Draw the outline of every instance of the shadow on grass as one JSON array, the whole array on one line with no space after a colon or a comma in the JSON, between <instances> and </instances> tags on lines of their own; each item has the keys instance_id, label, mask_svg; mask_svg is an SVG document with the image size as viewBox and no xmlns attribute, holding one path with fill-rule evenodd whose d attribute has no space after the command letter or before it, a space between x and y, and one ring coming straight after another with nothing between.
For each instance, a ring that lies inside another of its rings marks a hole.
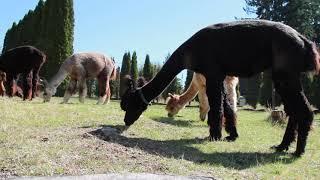
<instances>
[{"instance_id":1,"label":"shadow on grass","mask_svg":"<svg viewBox=\"0 0 320 180\"><path fill-rule=\"evenodd\" d=\"M182 159L194 162L195 163L200 164L204 163L219 166L241 170L249 168L266 164L277 163L281 163L285 164L292 163L296 158L292 156L287 156L286 153L277 153L243 152L223 152L205 153L196 148L192 147L192 146L197 144L201 144L208 140L204 139L197 139L199 138L190 139L166 140L162 141L143 138L136 138L126 137L120 134L125 131L125 126L117 125L119 126L104 126L116 129L118 133L111 135L110 134L106 135L103 131L103 128L92 131L88 133L97 137L102 140L115 143L131 148L138 148L150 154L159 155L168 158Z\"/></svg>"},{"instance_id":2,"label":"shadow on grass","mask_svg":"<svg viewBox=\"0 0 320 180\"><path fill-rule=\"evenodd\" d=\"M172 117L151 117L151 119L157 122L165 124L168 124L181 127L187 127L192 125L192 121L190 120L191 121L183 120L177 120Z\"/></svg>"}]
</instances>

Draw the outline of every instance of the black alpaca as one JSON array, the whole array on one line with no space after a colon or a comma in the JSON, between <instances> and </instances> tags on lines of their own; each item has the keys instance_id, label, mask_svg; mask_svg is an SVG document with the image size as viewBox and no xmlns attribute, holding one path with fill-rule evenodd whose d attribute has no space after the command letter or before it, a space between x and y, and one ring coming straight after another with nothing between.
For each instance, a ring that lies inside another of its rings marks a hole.
<instances>
[{"instance_id":1,"label":"black alpaca","mask_svg":"<svg viewBox=\"0 0 320 180\"><path fill-rule=\"evenodd\" d=\"M11 97L13 96L16 90L14 81L15 82L19 74L23 77L22 84L23 100L30 99L30 100L35 97L37 90L37 86L39 78L39 72L42 66L46 60L46 57L44 53L34 47L30 46L20 46L9 50L2 54L0 58L0 70L6 72L7 76L7 82L6 86L8 91L8 95Z\"/></svg>"},{"instance_id":2,"label":"black alpaca","mask_svg":"<svg viewBox=\"0 0 320 180\"><path fill-rule=\"evenodd\" d=\"M226 75L242 77L250 77L269 68L272 70L272 78L275 84L276 89L280 95L284 103L285 111L289 117L288 124L281 144L274 147L278 151L286 151L295 138L295 132L297 129L298 135L297 145L295 155L299 156L304 153L309 130L313 120L313 114L309 104L303 92L301 84L299 79L301 72L312 71L319 73L320 66L319 63L320 59L315 45L289 26L276 22L260 20L246 20L227 23L223 23L209 26L199 31L179 47L171 56L153 80L141 88L135 89L132 88L128 89L122 98L121 104L121 108L126 111L124 120L126 125L133 124L147 107L150 101L163 91L178 73L184 69L189 69L202 74L206 77L207 85L207 92L210 108L208 115L208 121L210 136L211 140L221 140L222 121L223 113L228 106L223 106L224 94L223 81ZM237 132L235 123L226 129L230 133L231 139ZM226 118L235 117L232 111L227 111Z\"/></svg>"}]
</instances>

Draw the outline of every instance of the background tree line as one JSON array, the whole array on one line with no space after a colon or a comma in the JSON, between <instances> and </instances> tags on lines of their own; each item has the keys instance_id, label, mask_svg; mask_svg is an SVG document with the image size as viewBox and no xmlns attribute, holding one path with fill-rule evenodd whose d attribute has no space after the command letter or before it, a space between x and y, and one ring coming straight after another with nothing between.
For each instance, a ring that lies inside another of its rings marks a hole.
<instances>
[{"instance_id":1,"label":"background tree line","mask_svg":"<svg viewBox=\"0 0 320 180\"><path fill-rule=\"evenodd\" d=\"M2 52L14 47L22 45L33 45L47 54L47 60L40 74L47 79L51 78L57 71L63 61L73 53L74 16L73 5L73 0L55 1L57 0L39 0L38 4L34 10L30 10L18 23L14 22L12 26L7 32L4 40ZM258 19L264 19L283 22L288 25L291 26L318 44L320 44L320 0L307 0L303 1L299 0L245 0L247 5L244 10L248 13L255 13ZM146 55L143 66L139 68L137 53L134 51L133 53L127 52L124 53L121 66L117 68L117 79L111 82L111 90L113 97L119 99L125 88L124 76L129 75L136 81L140 78L150 81L153 77L161 68L161 64L152 64L149 55ZM270 104L272 88L271 73L267 71L248 79L240 78L240 92L246 99L249 104L254 107L258 104L266 106ZM301 79L306 94L312 104L319 108L320 106L320 80L319 76L314 77L304 74ZM162 93L161 97L166 98L168 93L181 93L183 89L179 78L175 78L167 89ZM88 95L93 97L97 92L97 82L91 79L88 83ZM59 97L63 95L67 80L58 88L57 94ZM192 72L188 71L186 80L184 86L185 91L192 78ZM169 53L164 62L170 57ZM280 104L279 97L276 104Z\"/></svg>"},{"instance_id":2,"label":"background tree line","mask_svg":"<svg viewBox=\"0 0 320 180\"><path fill-rule=\"evenodd\" d=\"M62 62L73 53L74 17L73 0L65 0L61 1L53 0L40 0L34 10L30 10L18 23L14 22L11 28L7 30L4 41L2 52L4 52L12 48L23 45L30 45L34 46L45 53L47 56L47 61L44 65L40 73L40 75L47 79L52 77L58 70ZM62 96L66 85L66 79L65 82L61 84L57 90L57 95Z\"/></svg>"},{"instance_id":3,"label":"background tree line","mask_svg":"<svg viewBox=\"0 0 320 180\"><path fill-rule=\"evenodd\" d=\"M296 29L296 30L315 42L319 45L320 41L320 0L303 0L305 1L297 0L246 0L247 5L245 9L246 13L255 13L258 19L264 19L282 22ZM246 99L248 103L255 108L258 103L265 106L269 105L271 102L272 85L271 76L271 72L268 70L249 79L240 78L240 92ZM320 107L320 80L319 76L313 77L306 73L300 78L306 95L313 105L318 108ZM278 96L276 98L276 105L280 105L280 100Z\"/></svg>"}]
</instances>

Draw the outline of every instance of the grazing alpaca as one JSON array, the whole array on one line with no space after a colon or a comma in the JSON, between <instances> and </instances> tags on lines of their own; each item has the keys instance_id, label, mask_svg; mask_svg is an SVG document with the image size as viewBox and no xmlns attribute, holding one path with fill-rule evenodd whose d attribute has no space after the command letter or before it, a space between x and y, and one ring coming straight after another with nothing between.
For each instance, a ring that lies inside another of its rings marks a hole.
<instances>
[{"instance_id":1,"label":"grazing alpaca","mask_svg":"<svg viewBox=\"0 0 320 180\"><path fill-rule=\"evenodd\" d=\"M310 105L305 96L299 79L301 72L312 71L319 74L320 68L320 58L316 48L315 44L307 39L292 28L281 23L263 20L245 20L228 23L222 23L206 27L195 34L178 48L165 63L160 71L151 81L141 88L135 89L131 86L123 96L120 104L122 109L126 111L124 119L126 125L132 125L146 109L150 101L163 91L168 84L173 80L176 75L184 69L189 69L195 72L203 74L206 79L207 90L206 91L210 108L208 115L208 121L210 137L211 140L221 140L222 118L224 114L226 119L236 118L228 102L224 104L225 99L224 92L223 81L226 75L242 77L250 77L267 69L271 68L272 72L272 78L276 89L281 97L284 104L284 109L289 118L287 127L282 141L279 145L273 147L278 151L288 150L289 145L295 140L296 130L298 133L296 150L294 155L299 156L304 153L308 135L313 119L313 114ZM236 140L237 130L235 125L225 128L230 135L227 138L231 140Z\"/></svg>"},{"instance_id":2,"label":"grazing alpaca","mask_svg":"<svg viewBox=\"0 0 320 180\"><path fill-rule=\"evenodd\" d=\"M3 96L5 95L5 90L6 92L4 85L5 80L6 82L6 73L0 70L0 95Z\"/></svg>"},{"instance_id":3,"label":"grazing alpaca","mask_svg":"<svg viewBox=\"0 0 320 180\"><path fill-rule=\"evenodd\" d=\"M30 100L35 97L35 92L37 92L37 85L39 78L39 73L42 66L46 62L46 57L44 53L34 47L30 46L20 46L9 50L2 54L0 58L0 70L6 72L7 76L7 80L8 84L6 85L8 90L7 94L11 97L14 95L14 91L15 87L14 82L19 74L20 74L24 77L23 81L23 100L29 99Z\"/></svg>"},{"instance_id":4,"label":"grazing alpaca","mask_svg":"<svg viewBox=\"0 0 320 180\"><path fill-rule=\"evenodd\" d=\"M209 110L209 106L208 99L206 93L206 81L204 76L198 73L194 73L193 76L192 80L187 90L183 94L179 95L173 95L169 93L169 96L167 102L166 108L165 108L168 112L168 116L171 117L175 115L190 101L195 98L195 97L198 93L199 100L200 118L201 120L205 120L207 114ZM237 110L237 100L236 87L238 83L238 78L233 76L226 76L225 80L224 81L224 85L226 90L227 98L232 108L236 113Z\"/></svg>"},{"instance_id":5,"label":"grazing alpaca","mask_svg":"<svg viewBox=\"0 0 320 180\"><path fill-rule=\"evenodd\" d=\"M65 92L64 97L63 103L67 103L69 99L76 91L77 85L79 89L79 100L82 104L87 93L87 89L86 80L96 78L98 79L99 99L97 104L101 104L108 103L110 99L110 93L109 80L115 79L116 75L116 69L114 61L110 59L102 54L96 53L78 53L71 56L64 61L59 70L57 74L51 79L49 83L44 81L45 86L45 90L43 96L44 102L48 102L52 96L56 93L57 88L66 77L69 74L70 78L69 84Z\"/></svg>"}]
</instances>

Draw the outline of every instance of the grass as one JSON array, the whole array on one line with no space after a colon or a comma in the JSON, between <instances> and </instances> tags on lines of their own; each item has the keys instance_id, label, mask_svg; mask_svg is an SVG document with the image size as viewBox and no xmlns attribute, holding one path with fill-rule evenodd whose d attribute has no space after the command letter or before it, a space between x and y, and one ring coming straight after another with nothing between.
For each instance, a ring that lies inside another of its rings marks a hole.
<instances>
[{"instance_id":1,"label":"grass","mask_svg":"<svg viewBox=\"0 0 320 180\"><path fill-rule=\"evenodd\" d=\"M118 135L102 136L101 128L107 126L121 129L124 125L123 121L124 113L120 108L118 101L112 101L107 105L95 105L96 100L88 99L81 105L76 98L72 99L70 104L60 104L62 98L53 98L52 102L43 104L40 98L33 101L23 101L19 99L0 98L0 177L21 176L40 176L93 174L113 172L138 172L179 175L209 176L218 178L231 179L316 179L320 179L320 134L318 129L320 120L318 114L315 119L315 128L310 134L304 157L296 159L289 154L295 150L295 144L289 149L289 153L275 153L270 147L281 142L284 131L283 127L273 125L265 119L270 115L266 112L248 111L240 109L238 113L238 129L240 136L235 142L211 142L207 141L208 129L206 123L198 120L198 107L189 107L181 111L178 116L173 119L167 117L163 105L153 105L142 115L138 121L127 130Z\"/></svg>"}]
</instances>

